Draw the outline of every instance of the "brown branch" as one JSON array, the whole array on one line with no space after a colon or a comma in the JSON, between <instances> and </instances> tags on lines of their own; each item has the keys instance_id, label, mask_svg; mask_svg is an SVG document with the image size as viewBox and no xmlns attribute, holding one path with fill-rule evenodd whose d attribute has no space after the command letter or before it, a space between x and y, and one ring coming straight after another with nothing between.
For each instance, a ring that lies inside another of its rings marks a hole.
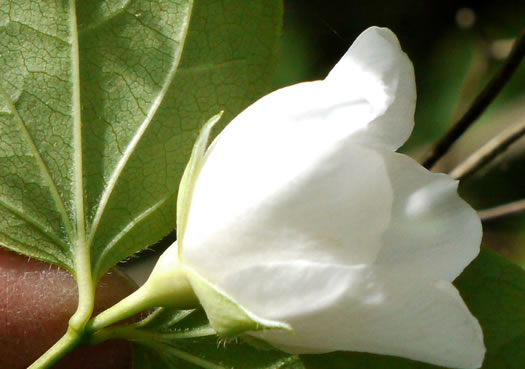
<instances>
[{"instance_id":1,"label":"brown branch","mask_svg":"<svg viewBox=\"0 0 525 369\"><path fill-rule=\"evenodd\" d=\"M450 148L463 134L480 116L499 93L511 77L520 64L525 55L525 29L516 40L509 55L501 67L496 74L476 98L470 107L465 113L426 155L422 165L429 170L441 157L448 152Z\"/></svg>"},{"instance_id":2,"label":"brown branch","mask_svg":"<svg viewBox=\"0 0 525 369\"><path fill-rule=\"evenodd\" d=\"M524 121L502 132L487 143L471 155L448 174L453 178L458 179L464 179L474 173L497 157L498 155L502 153L512 144L525 135L525 119Z\"/></svg>"},{"instance_id":3,"label":"brown branch","mask_svg":"<svg viewBox=\"0 0 525 369\"><path fill-rule=\"evenodd\" d=\"M482 222L487 222L507 216L514 215L525 212L525 199L524 199L499 206L479 211L477 212L480 217Z\"/></svg>"}]
</instances>

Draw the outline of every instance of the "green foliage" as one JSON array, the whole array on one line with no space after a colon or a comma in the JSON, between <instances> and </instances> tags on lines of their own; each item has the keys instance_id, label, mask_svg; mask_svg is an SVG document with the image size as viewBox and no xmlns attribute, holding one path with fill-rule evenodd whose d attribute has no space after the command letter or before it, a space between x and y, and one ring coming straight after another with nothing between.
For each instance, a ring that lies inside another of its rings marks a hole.
<instances>
[{"instance_id":1,"label":"green foliage","mask_svg":"<svg viewBox=\"0 0 525 369\"><path fill-rule=\"evenodd\" d=\"M483 368L487 369L512 368L523 368L525 364L525 307L525 273L523 269L503 259L492 251L484 251L457 281L457 286L473 314L479 319L485 335L485 343L488 350Z\"/></svg>"},{"instance_id":2,"label":"green foliage","mask_svg":"<svg viewBox=\"0 0 525 369\"><path fill-rule=\"evenodd\" d=\"M269 84L280 26L281 2L277 0L260 2L205 0L136 1L132 0L39 2L26 0L0 2L0 74L0 245L30 256L60 265L75 273L75 255L89 251L94 280L120 260L159 240L175 227L175 209L178 184L200 125L219 111L225 110L225 122L262 94Z\"/></svg>"},{"instance_id":3,"label":"green foliage","mask_svg":"<svg viewBox=\"0 0 525 369\"><path fill-rule=\"evenodd\" d=\"M232 368L253 369L306 369L299 357L280 354L274 351L268 352L258 350L246 344L238 343L231 344L227 349L218 347L217 341L207 340L207 342L195 343L187 345L190 347L199 349L198 355L192 355L170 346L158 346L151 349L144 346L135 346L134 359L134 369L169 369L173 368L182 369L228 369ZM219 364L207 360L199 359L199 356L208 356Z\"/></svg>"},{"instance_id":4,"label":"green foliage","mask_svg":"<svg viewBox=\"0 0 525 369\"><path fill-rule=\"evenodd\" d=\"M79 254L89 254L90 279L96 280L112 265L162 238L175 227L177 188L197 132L202 124L219 111L225 110L222 125L262 94L268 85L273 67L282 6L279 0L251 1L239 0L116 0L43 2L27 0L7 0L0 4L0 246L61 266L76 274ZM246 337L230 342L221 342L212 334L202 311L176 311L164 309L134 325L107 329L99 334L130 339L135 343L135 369L196 368L288 369L321 368L345 369L358 368L421 369L433 366L408 360L362 353L338 353L297 357L278 352ZM455 284L483 328L488 350L483 369L522 368L525 364L525 274L523 270L484 250Z\"/></svg>"},{"instance_id":5,"label":"green foliage","mask_svg":"<svg viewBox=\"0 0 525 369\"><path fill-rule=\"evenodd\" d=\"M248 337L226 342L220 342L209 325L203 310L178 311L171 309L159 309L141 322L128 326L109 328L104 332L99 333L112 338L125 338L134 341L134 369L167 369L171 368L184 369L207 368L211 369L234 368L267 369L305 369L299 357L279 352L265 344Z\"/></svg>"}]
</instances>

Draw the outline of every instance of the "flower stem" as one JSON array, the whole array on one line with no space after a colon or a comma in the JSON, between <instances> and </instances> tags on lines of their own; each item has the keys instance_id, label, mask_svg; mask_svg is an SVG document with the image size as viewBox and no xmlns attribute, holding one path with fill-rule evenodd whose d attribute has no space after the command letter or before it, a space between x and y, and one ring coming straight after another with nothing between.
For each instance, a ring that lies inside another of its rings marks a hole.
<instances>
[{"instance_id":1,"label":"flower stem","mask_svg":"<svg viewBox=\"0 0 525 369\"><path fill-rule=\"evenodd\" d=\"M27 368L29 369L45 369L50 368L61 359L70 352L81 343L81 337L78 332L70 327L62 338L59 340L47 351L38 359L34 363Z\"/></svg>"},{"instance_id":2,"label":"flower stem","mask_svg":"<svg viewBox=\"0 0 525 369\"><path fill-rule=\"evenodd\" d=\"M437 143L427 155L422 164L425 168L430 169L441 157L447 153L450 148L456 141L479 117L500 92L516 70L525 56L525 29L514 43L512 50L502 66L488 84L475 99L473 103L467 111Z\"/></svg>"},{"instance_id":3,"label":"flower stem","mask_svg":"<svg viewBox=\"0 0 525 369\"><path fill-rule=\"evenodd\" d=\"M86 330L86 334L91 334L101 329L128 318L138 313L158 306L171 307L181 309L190 309L199 306L199 302L193 291L193 290L186 277L186 272L184 267L177 263L177 248L172 246L166 250L157 263L149 278L138 290L103 312L87 323Z\"/></svg>"},{"instance_id":4,"label":"flower stem","mask_svg":"<svg viewBox=\"0 0 525 369\"><path fill-rule=\"evenodd\" d=\"M139 288L139 289L116 304L104 311L88 322L85 328L87 334L92 333L102 329L120 321L128 318L138 313L154 307L152 304L147 292L144 288Z\"/></svg>"}]
</instances>

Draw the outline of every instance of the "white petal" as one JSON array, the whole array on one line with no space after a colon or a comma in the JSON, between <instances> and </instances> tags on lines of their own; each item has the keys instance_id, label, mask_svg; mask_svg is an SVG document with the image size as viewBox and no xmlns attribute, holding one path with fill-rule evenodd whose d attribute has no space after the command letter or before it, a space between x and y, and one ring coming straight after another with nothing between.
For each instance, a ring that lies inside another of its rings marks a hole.
<instances>
[{"instance_id":1,"label":"white petal","mask_svg":"<svg viewBox=\"0 0 525 369\"><path fill-rule=\"evenodd\" d=\"M381 144L395 150L405 142L413 129L416 98L415 78L412 64L405 53L401 49L397 38L390 30L385 28L371 27L363 32L355 41L351 47L330 73L325 81L331 84L334 90L339 90L338 94L358 100L365 100L373 110L374 119L364 125L360 131L355 134L355 139L366 143Z\"/></svg>"},{"instance_id":2,"label":"white petal","mask_svg":"<svg viewBox=\"0 0 525 369\"><path fill-rule=\"evenodd\" d=\"M376 139L389 137L376 134L378 129L404 132L403 137L411 130L411 118L403 128L399 126L406 117L398 114L400 110L413 112L414 99L405 95L415 94L415 90L405 91L400 87L409 85L411 66L391 32L384 29L373 28L364 32L326 81L305 83L282 89L263 98L240 114L219 136L209 149L194 191L183 248L184 259L209 279L215 279L225 266L215 261L231 257L230 264L248 263L256 257L285 260L293 258L331 260L339 258L350 264L369 262L375 256L379 247L378 236L384 231L389 219L391 196L381 163L374 152L358 146L356 140L379 143ZM386 120L381 116L395 112L392 120L396 125L382 126ZM402 143L397 139L381 143L394 147ZM349 83L348 76L356 79L355 83ZM399 107L403 102L409 105L406 109ZM399 99L391 94L402 92Z\"/></svg>"},{"instance_id":3,"label":"white petal","mask_svg":"<svg viewBox=\"0 0 525 369\"><path fill-rule=\"evenodd\" d=\"M381 265L408 270L415 275L425 276L437 279L454 280L479 253L482 234L481 222L477 214L457 193L457 182L446 175L431 173L407 156L378 149L385 161L394 192L394 202L391 224L383 239L383 245L376 262Z\"/></svg>"},{"instance_id":4,"label":"white petal","mask_svg":"<svg viewBox=\"0 0 525 369\"><path fill-rule=\"evenodd\" d=\"M313 353L339 350L368 352L393 355L455 368L479 368L485 352L481 328L478 322L470 313L456 290L449 282L432 280L373 266L352 266L322 265L304 262L274 265L259 265L228 275L219 285L246 308L265 318L288 323L296 333L269 331L253 334L290 353Z\"/></svg>"},{"instance_id":5,"label":"white petal","mask_svg":"<svg viewBox=\"0 0 525 369\"><path fill-rule=\"evenodd\" d=\"M376 151L354 144L335 143L328 147L309 146L305 143L311 138L298 134L292 143L289 137L275 137L270 145L258 141L259 136L247 137L245 150L230 151L224 146L217 146L204 165L195 187L184 239L183 261L211 281L216 281L229 271L254 264L294 260L307 260L331 263L361 264L374 261L381 246L381 237L390 222L392 198L391 189L383 161Z\"/></svg>"}]
</instances>

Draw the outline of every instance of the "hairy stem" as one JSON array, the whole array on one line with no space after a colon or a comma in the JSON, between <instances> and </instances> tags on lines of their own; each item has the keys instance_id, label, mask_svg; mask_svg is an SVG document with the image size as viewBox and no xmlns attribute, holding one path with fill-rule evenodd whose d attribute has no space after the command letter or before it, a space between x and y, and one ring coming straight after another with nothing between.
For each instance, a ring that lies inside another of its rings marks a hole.
<instances>
[{"instance_id":1,"label":"hairy stem","mask_svg":"<svg viewBox=\"0 0 525 369\"><path fill-rule=\"evenodd\" d=\"M118 303L109 308L98 315L93 319L89 321L85 328L87 333L93 333L125 319L129 318L138 313L152 308L153 306L148 298L149 296L145 294L143 289L139 289L125 298Z\"/></svg>"},{"instance_id":2,"label":"hairy stem","mask_svg":"<svg viewBox=\"0 0 525 369\"><path fill-rule=\"evenodd\" d=\"M79 297L77 310L71 318L68 325L73 329L77 330L79 334L83 332L84 328L92 314L94 308L95 292L95 285L92 277L91 268L90 250L81 242L79 242L76 247L75 260L75 277L77 284Z\"/></svg>"}]
</instances>

